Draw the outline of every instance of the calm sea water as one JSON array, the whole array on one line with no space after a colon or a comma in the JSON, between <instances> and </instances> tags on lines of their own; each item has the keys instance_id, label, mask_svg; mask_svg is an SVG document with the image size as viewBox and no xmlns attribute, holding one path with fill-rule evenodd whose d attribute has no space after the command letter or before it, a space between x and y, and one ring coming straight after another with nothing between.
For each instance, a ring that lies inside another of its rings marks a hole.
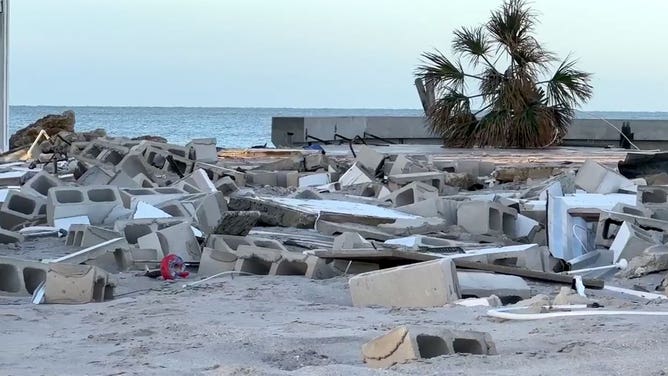
<instances>
[{"instance_id":1,"label":"calm sea water","mask_svg":"<svg viewBox=\"0 0 668 376\"><path fill-rule=\"evenodd\" d=\"M412 109L313 109L265 108L192 108L170 107L77 107L41 106L10 106L10 134L23 127L48 114L61 113L69 108L76 113L76 130L90 130L103 127L110 135L131 137L143 135L158 135L167 138L170 143L184 144L193 138L208 137L215 137L220 147L245 147L267 143L271 146L271 116L418 116L422 114L422 110ZM593 116L613 119L668 119L668 112L595 112ZM581 112L577 117L588 118L592 116Z\"/></svg>"}]
</instances>

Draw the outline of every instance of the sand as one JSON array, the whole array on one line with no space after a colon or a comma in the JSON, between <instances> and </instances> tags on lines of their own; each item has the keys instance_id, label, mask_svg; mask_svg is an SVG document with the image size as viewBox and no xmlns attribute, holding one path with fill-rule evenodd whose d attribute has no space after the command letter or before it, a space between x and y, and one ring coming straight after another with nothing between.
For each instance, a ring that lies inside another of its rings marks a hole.
<instances>
[{"instance_id":1,"label":"sand","mask_svg":"<svg viewBox=\"0 0 668 376\"><path fill-rule=\"evenodd\" d=\"M352 308L346 276L321 281L292 276L266 276L224 277L193 288L183 289L183 281L175 283L154 280L131 273L118 274L117 298L109 302L78 305L33 305L25 298L0 297L0 336L2 343L0 354L0 375L155 375L171 374L192 375L482 375L663 375L668 366L664 351L668 343L668 319L660 317L593 317L530 321L503 321L487 317L484 308L446 307L425 309ZM450 355L394 366L387 370L371 370L362 363L360 351L362 343L403 324L485 331L491 333L500 355ZM650 302L640 298L624 297L609 292L587 291L608 309L668 310L668 303ZM0 254L26 257L47 254L55 256L66 251L61 238L26 242L22 250L2 249ZM651 275L638 280L619 281L615 284L653 286L661 280L662 275ZM555 295L560 286L532 283L533 292Z\"/></svg>"}]
</instances>

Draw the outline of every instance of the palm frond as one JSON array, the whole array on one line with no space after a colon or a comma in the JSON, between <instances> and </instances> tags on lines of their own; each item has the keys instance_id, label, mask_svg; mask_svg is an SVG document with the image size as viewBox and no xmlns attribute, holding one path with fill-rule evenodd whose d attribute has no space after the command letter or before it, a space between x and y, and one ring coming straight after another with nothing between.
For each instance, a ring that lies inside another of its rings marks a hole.
<instances>
[{"instance_id":1,"label":"palm frond","mask_svg":"<svg viewBox=\"0 0 668 376\"><path fill-rule=\"evenodd\" d=\"M529 8L524 0L507 0L499 9L492 11L489 22L486 24L486 28L496 42L499 50L504 48L510 51L518 48L530 37L536 23L536 14Z\"/></svg>"},{"instance_id":2,"label":"palm frond","mask_svg":"<svg viewBox=\"0 0 668 376\"><path fill-rule=\"evenodd\" d=\"M590 83L591 78L591 74L586 72L580 71L575 68L576 60L570 59L570 55L559 65L551 79L546 82L546 92L548 104L563 107L572 108L592 97L592 87Z\"/></svg>"},{"instance_id":3,"label":"palm frond","mask_svg":"<svg viewBox=\"0 0 668 376\"><path fill-rule=\"evenodd\" d=\"M464 89L466 76L460 63L458 61L456 64L443 55L440 51L436 50L435 52L426 52L422 54L423 64L418 67L416 73L417 77L421 78L427 82L432 82L435 86L440 87L446 86L455 91Z\"/></svg>"},{"instance_id":4,"label":"palm frond","mask_svg":"<svg viewBox=\"0 0 668 376\"><path fill-rule=\"evenodd\" d=\"M462 27L462 28L454 31L455 38L453 40L452 47L455 52L463 56L467 56L471 65L477 66L480 60L480 59L487 60L487 56L491 51L493 47L482 26L472 28Z\"/></svg>"}]
</instances>

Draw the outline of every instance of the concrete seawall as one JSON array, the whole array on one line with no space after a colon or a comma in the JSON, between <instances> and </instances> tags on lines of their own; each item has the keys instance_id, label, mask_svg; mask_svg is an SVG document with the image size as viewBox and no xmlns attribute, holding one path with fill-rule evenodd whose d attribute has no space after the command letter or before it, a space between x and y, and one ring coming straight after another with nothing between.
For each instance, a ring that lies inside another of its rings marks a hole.
<instances>
[{"instance_id":1,"label":"concrete seawall","mask_svg":"<svg viewBox=\"0 0 668 376\"><path fill-rule=\"evenodd\" d=\"M438 144L442 141L429 132L425 117L351 117L272 117L272 141L275 146L287 146L338 140L343 141L359 136L365 138L378 138L397 143L428 144ZM618 132L602 120L592 119L575 119L565 139L564 145L575 146L605 146L609 145L618 146L620 136ZM634 143L642 149L663 149L668 148L668 120L643 120L611 119L607 120L621 130L623 121L629 121L635 137Z\"/></svg>"}]
</instances>

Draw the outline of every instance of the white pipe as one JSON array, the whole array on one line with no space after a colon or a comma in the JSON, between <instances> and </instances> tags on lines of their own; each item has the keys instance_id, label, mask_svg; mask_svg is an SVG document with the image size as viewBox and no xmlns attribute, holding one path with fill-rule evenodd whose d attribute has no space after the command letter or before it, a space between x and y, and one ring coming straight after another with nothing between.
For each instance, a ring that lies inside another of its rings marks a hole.
<instances>
[{"instance_id":1,"label":"white pipe","mask_svg":"<svg viewBox=\"0 0 668 376\"><path fill-rule=\"evenodd\" d=\"M666 300L668 299L668 296L660 294L653 293L634 290L613 286L606 285L605 284L604 289L607 290L627 294L651 300L657 299Z\"/></svg>"},{"instance_id":2,"label":"white pipe","mask_svg":"<svg viewBox=\"0 0 668 376\"><path fill-rule=\"evenodd\" d=\"M668 316L668 311L617 311L595 310L567 311L540 313L515 313L509 311L524 310L532 307L510 307L504 308L491 309L487 311L487 315L492 317L510 320L534 320L550 318L576 316L611 316L628 315L651 316ZM585 305L558 305L556 306L544 306L541 308L550 309L580 309L589 308Z\"/></svg>"},{"instance_id":3,"label":"white pipe","mask_svg":"<svg viewBox=\"0 0 668 376\"><path fill-rule=\"evenodd\" d=\"M614 264L596 267L580 269L568 271L564 272L563 274L571 275L573 274L584 273L592 271L611 269L617 268L622 270L627 268L628 264L627 260L622 258L618 262Z\"/></svg>"},{"instance_id":4,"label":"white pipe","mask_svg":"<svg viewBox=\"0 0 668 376\"><path fill-rule=\"evenodd\" d=\"M185 284L181 287L185 288L195 286L202 283L221 276L229 274L248 275L255 275L255 274L247 272L237 271L223 271L225 272L218 273L198 281L193 282L186 284Z\"/></svg>"}]
</instances>

